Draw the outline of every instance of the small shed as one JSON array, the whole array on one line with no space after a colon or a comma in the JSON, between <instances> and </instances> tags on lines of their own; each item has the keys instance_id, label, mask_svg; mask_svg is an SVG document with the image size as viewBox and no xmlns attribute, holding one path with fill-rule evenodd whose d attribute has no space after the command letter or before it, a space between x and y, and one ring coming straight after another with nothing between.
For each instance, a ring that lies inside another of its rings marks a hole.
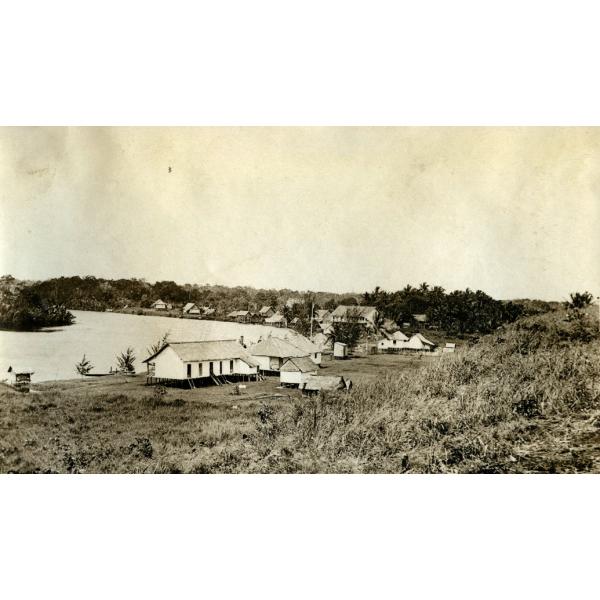
<instances>
[{"instance_id":1,"label":"small shed","mask_svg":"<svg viewBox=\"0 0 600 600\"><path fill-rule=\"evenodd\" d=\"M200 308L194 303L190 302L188 302L183 308L183 314L190 314L199 315L201 312Z\"/></svg>"},{"instance_id":2,"label":"small shed","mask_svg":"<svg viewBox=\"0 0 600 600\"><path fill-rule=\"evenodd\" d=\"M444 348L442 350L443 353L454 353L456 348L456 344L454 343L446 343Z\"/></svg>"},{"instance_id":3,"label":"small shed","mask_svg":"<svg viewBox=\"0 0 600 600\"><path fill-rule=\"evenodd\" d=\"M351 382L347 383L343 376L325 376L311 375L306 377L306 380L299 386L304 396L305 395L315 395L322 391L336 391L350 389L351 385Z\"/></svg>"},{"instance_id":4,"label":"small shed","mask_svg":"<svg viewBox=\"0 0 600 600\"><path fill-rule=\"evenodd\" d=\"M335 359L344 359L348 357L348 348L347 344L340 342L334 342L333 354Z\"/></svg>"},{"instance_id":5,"label":"small shed","mask_svg":"<svg viewBox=\"0 0 600 600\"><path fill-rule=\"evenodd\" d=\"M167 310L167 305L165 302L160 299L159 299L152 303L151 308L155 310Z\"/></svg>"},{"instance_id":6,"label":"small shed","mask_svg":"<svg viewBox=\"0 0 600 600\"><path fill-rule=\"evenodd\" d=\"M35 372L31 369L19 367L20 368L14 368L9 365L8 372L9 375L8 380L9 384L19 391L25 392L29 392L31 381L31 377Z\"/></svg>"},{"instance_id":7,"label":"small shed","mask_svg":"<svg viewBox=\"0 0 600 600\"><path fill-rule=\"evenodd\" d=\"M308 357L294 357L286 360L280 370L280 382L284 385L300 385L305 382L306 378L311 375L316 375L318 371L317 365Z\"/></svg>"}]
</instances>

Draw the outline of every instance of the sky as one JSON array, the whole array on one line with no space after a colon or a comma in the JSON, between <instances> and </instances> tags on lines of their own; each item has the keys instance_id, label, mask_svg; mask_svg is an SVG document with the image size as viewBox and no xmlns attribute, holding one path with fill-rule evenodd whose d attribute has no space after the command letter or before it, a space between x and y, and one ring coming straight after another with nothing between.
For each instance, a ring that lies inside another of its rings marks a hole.
<instances>
[{"instance_id":1,"label":"sky","mask_svg":"<svg viewBox=\"0 0 600 600\"><path fill-rule=\"evenodd\" d=\"M600 128L352 127L208 127L204 128L0 127L0 272L25 280L74 275L201 283L340 292L361 292L379 286L389 291L424 282L452 289L481 289L497 298L565 299L570 292L587 290L600 295Z\"/></svg>"}]
</instances>

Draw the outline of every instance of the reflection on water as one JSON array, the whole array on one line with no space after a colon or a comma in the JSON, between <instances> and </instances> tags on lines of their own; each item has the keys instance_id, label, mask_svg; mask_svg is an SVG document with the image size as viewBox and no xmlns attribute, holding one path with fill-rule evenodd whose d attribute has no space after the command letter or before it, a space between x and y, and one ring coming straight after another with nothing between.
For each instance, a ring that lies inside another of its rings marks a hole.
<instances>
[{"instance_id":1,"label":"reflection on water","mask_svg":"<svg viewBox=\"0 0 600 600\"><path fill-rule=\"evenodd\" d=\"M116 367L116 355L130 346L134 348L137 372L144 372L146 367L140 362L148 356L147 348L168 332L170 341L185 341L231 339L238 339L243 336L245 341L252 342L270 333L277 336L284 336L288 330L258 325L248 325L217 321L206 321L85 311L71 311L76 318L75 324L61 328L51 328L36 332L0 331L0 380L5 378L8 367L34 369L33 382L78 377L74 365L81 360L84 353L94 366L93 372L108 372L111 367Z\"/></svg>"}]
</instances>

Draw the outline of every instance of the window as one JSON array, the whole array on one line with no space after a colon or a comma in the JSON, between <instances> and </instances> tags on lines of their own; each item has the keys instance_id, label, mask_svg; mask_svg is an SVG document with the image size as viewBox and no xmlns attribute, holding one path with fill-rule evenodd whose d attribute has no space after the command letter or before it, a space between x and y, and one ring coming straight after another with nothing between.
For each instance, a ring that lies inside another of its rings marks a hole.
<instances>
[{"instance_id":1,"label":"window","mask_svg":"<svg viewBox=\"0 0 600 600\"><path fill-rule=\"evenodd\" d=\"M198 367L199 373L199 377L202 377L202 362L199 362Z\"/></svg>"},{"instance_id":2,"label":"window","mask_svg":"<svg viewBox=\"0 0 600 600\"><path fill-rule=\"evenodd\" d=\"M230 360L230 373L233 373L234 371L234 361L232 360Z\"/></svg>"},{"instance_id":3,"label":"window","mask_svg":"<svg viewBox=\"0 0 600 600\"><path fill-rule=\"evenodd\" d=\"M188 363L187 366L187 377L190 378L191 378L192 369L192 365Z\"/></svg>"}]
</instances>

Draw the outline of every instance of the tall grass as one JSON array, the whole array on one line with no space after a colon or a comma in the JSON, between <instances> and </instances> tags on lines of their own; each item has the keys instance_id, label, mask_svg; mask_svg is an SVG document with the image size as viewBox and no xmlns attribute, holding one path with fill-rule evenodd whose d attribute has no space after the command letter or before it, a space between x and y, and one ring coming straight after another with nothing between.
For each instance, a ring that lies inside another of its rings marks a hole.
<instances>
[{"instance_id":1,"label":"tall grass","mask_svg":"<svg viewBox=\"0 0 600 600\"><path fill-rule=\"evenodd\" d=\"M350 394L336 393L306 402L299 402L264 421L259 419L253 440L255 452L253 469L268 472L417 472L422 473L467 472L576 471L598 467L598 450L586 443L598 428L600 358L597 323L583 313L570 317L562 312L527 319L506 327L461 354L443 356L438 363L419 371L391 376L354 389Z\"/></svg>"}]
</instances>

